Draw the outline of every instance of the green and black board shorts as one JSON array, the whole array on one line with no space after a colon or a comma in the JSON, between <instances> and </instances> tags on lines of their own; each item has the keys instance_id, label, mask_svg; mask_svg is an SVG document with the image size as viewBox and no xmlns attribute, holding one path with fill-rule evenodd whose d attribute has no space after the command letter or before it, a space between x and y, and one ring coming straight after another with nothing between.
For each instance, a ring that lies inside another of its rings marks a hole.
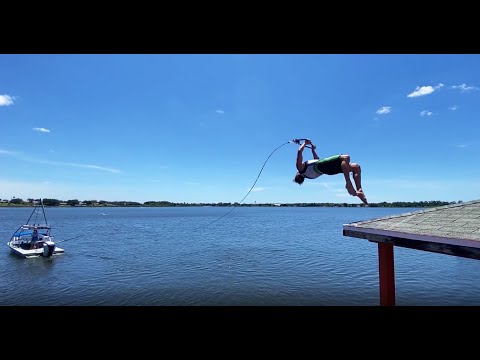
<instances>
[{"instance_id":1,"label":"green and black board shorts","mask_svg":"<svg viewBox=\"0 0 480 360\"><path fill-rule=\"evenodd\" d=\"M332 175L338 174L343 172L341 166L341 155L334 155L326 158L320 159L318 161L315 165L315 169L323 174Z\"/></svg>"}]
</instances>

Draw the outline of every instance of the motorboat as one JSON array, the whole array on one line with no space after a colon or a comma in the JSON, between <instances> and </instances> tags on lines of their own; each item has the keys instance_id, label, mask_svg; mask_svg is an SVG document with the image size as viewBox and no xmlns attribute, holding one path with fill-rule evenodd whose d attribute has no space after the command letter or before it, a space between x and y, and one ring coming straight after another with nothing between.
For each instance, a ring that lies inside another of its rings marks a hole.
<instances>
[{"instance_id":1,"label":"motorboat","mask_svg":"<svg viewBox=\"0 0 480 360\"><path fill-rule=\"evenodd\" d=\"M27 258L40 256L49 258L54 255L64 254L64 249L58 247L55 242L52 234L51 236L51 226L48 224L42 199L41 199L34 202L34 208L26 223L21 226L16 230L7 243L12 252L22 257Z\"/></svg>"}]
</instances>

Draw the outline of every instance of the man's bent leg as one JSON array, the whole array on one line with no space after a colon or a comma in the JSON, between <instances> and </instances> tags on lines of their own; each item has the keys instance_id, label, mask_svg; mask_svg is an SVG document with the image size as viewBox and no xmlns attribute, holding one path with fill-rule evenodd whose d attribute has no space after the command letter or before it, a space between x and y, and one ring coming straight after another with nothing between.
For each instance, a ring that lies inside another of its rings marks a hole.
<instances>
[{"instance_id":1,"label":"man's bent leg","mask_svg":"<svg viewBox=\"0 0 480 360\"><path fill-rule=\"evenodd\" d=\"M361 168L359 164L355 163L351 163L350 166L352 170L354 180L356 188L357 188L356 195L367 205L368 203L364 193L363 192L361 182Z\"/></svg>"},{"instance_id":2,"label":"man's bent leg","mask_svg":"<svg viewBox=\"0 0 480 360\"><path fill-rule=\"evenodd\" d=\"M352 184L350 177L350 171L352 171L350 163L350 156L348 155L341 155L340 160L341 158L341 168L345 178L346 186L345 186L349 194L353 196L357 196L357 194Z\"/></svg>"}]
</instances>

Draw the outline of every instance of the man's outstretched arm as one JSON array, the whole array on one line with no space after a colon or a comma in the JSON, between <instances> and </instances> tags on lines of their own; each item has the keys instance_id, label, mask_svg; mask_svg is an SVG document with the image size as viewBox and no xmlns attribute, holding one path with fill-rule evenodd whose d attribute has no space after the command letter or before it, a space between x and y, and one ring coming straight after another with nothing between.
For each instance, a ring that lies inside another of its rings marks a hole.
<instances>
[{"instance_id":1,"label":"man's outstretched arm","mask_svg":"<svg viewBox=\"0 0 480 360\"><path fill-rule=\"evenodd\" d=\"M305 147L306 143L305 141L304 143L300 145L297 152L296 167L298 171L302 171L304 166L303 163L303 151Z\"/></svg>"},{"instance_id":2,"label":"man's outstretched arm","mask_svg":"<svg viewBox=\"0 0 480 360\"><path fill-rule=\"evenodd\" d=\"M303 160L303 151L306 145L313 145L310 140L305 140L305 141L299 148L297 153L297 157L296 166L298 171L302 171L304 169Z\"/></svg>"},{"instance_id":3,"label":"man's outstretched arm","mask_svg":"<svg viewBox=\"0 0 480 360\"><path fill-rule=\"evenodd\" d=\"M315 159L319 159L319 158L315 150L316 148L317 147L313 144L311 144L311 148L313 157Z\"/></svg>"}]
</instances>

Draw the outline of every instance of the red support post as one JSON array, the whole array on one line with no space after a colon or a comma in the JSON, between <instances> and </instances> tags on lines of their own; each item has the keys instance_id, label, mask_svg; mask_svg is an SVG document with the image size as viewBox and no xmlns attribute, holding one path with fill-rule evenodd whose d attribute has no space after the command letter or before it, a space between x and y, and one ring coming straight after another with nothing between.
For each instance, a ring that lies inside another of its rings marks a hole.
<instances>
[{"instance_id":1,"label":"red support post","mask_svg":"<svg viewBox=\"0 0 480 360\"><path fill-rule=\"evenodd\" d=\"M380 306L395 306L395 288L394 265L394 259L393 244L379 242L378 245L379 267L380 302Z\"/></svg>"}]
</instances>

